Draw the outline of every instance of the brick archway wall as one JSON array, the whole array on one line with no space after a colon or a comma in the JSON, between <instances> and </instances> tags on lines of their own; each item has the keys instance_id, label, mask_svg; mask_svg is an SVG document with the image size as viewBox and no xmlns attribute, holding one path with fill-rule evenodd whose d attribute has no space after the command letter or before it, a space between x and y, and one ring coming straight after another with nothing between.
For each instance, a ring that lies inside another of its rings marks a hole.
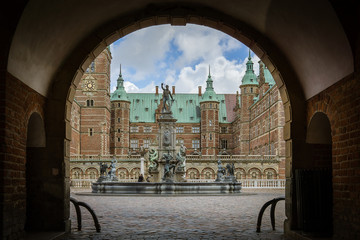
<instances>
[{"instance_id":1,"label":"brick archway wall","mask_svg":"<svg viewBox=\"0 0 360 240\"><path fill-rule=\"evenodd\" d=\"M359 221L359 215L354 210L354 206L360 206L360 201L358 197L352 197L359 193L359 175L360 159L359 150L360 134L359 130L360 124L360 106L359 102L360 96L360 79L359 75L352 75L347 77L310 99L306 102L307 112L307 124L309 125L312 118L316 113L321 112L327 115L331 124L332 145L333 201L333 216L334 238L354 239L358 238L356 231L352 228L354 221ZM360 230L360 226L357 225L358 233Z\"/></svg>"}]
</instances>

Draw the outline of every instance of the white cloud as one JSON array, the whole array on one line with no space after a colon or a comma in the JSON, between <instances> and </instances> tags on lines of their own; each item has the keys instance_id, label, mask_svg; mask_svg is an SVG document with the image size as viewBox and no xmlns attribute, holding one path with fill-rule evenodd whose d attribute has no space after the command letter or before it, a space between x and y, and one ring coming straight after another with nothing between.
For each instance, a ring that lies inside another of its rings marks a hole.
<instances>
[{"instance_id":1,"label":"white cloud","mask_svg":"<svg viewBox=\"0 0 360 240\"><path fill-rule=\"evenodd\" d=\"M111 89L114 89L119 72L120 63L123 63L122 74L125 80L124 87L129 92L155 92L155 85L159 85L163 82L169 85L175 85L178 92L188 92L197 93L198 86L202 86L204 92L208 73L208 66L211 65L211 74L214 81L214 88L217 93L235 93L238 89L246 69L247 56L241 54L237 60L228 60L225 56L231 55L232 51L239 50L243 46L240 42L221 32L205 27L194 25L188 25L185 27L173 27L169 25L164 25L147 28L137 31L127 36L118 43L111 45L112 56L111 73L112 85ZM252 60L254 63L254 70L258 74L258 57L254 56Z\"/></svg>"},{"instance_id":2,"label":"white cloud","mask_svg":"<svg viewBox=\"0 0 360 240\"><path fill-rule=\"evenodd\" d=\"M247 57L240 62L227 60L225 57L221 56L213 60L211 64L211 75L213 80L213 84L215 92L220 93L236 93L237 90L239 90L239 86L246 70ZM200 63L193 68L189 67L185 67L181 70L179 75L173 85L176 85L177 92L186 92L197 93L198 86L202 86L202 90L205 91L206 86L206 82L208 75L208 69L209 65L204 63ZM254 69L256 74L258 74L258 63L259 59L256 55L251 59L254 63Z\"/></svg>"}]
</instances>

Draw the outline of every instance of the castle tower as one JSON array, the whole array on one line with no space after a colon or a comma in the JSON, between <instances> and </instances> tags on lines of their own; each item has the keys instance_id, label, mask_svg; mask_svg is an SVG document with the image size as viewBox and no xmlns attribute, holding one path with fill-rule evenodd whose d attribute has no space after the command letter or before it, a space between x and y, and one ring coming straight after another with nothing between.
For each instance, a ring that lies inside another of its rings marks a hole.
<instances>
[{"instance_id":1,"label":"castle tower","mask_svg":"<svg viewBox=\"0 0 360 240\"><path fill-rule=\"evenodd\" d=\"M242 83L240 86L241 96L240 117L241 115L240 126L240 154L249 154L250 140L250 113L249 108L254 102L254 98L258 97L259 91L257 77L254 72L253 67L253 63L251 59L250 50L249 48L249 53L248 60L246 64L247 69L245 74L242 79Z\"/></svg>"},{"instance_id":2,"label":"castle tower","mask_svg":"<svg viewBox=\"0 0 360 240\"><path fill-rule=\"evenodd\" d=\"M122 77L121 68L120 64L120 71L119 76L117 80L117 86L111 97L111 127L112 125L111 132L111 154L118 156L121 155L128 155L129 149L129 131L130 109L130 101L125 90L124 85L124 80Z\"/></svg>"},{"instance_id":3,"label":"castle tower","mask_svg":"<svg viewBox=\"0 0 360 240\"><path fill-rule=\"evenodd\" d=\"M93 156L100 156L109 155L110 143L109 139L110 123L110 71L111 55L110 51L107 47L90 65L83 76L75 95L75 100L80 108L80 119L79 138L78 138L80 149L80 155Z\"/></svg>"},{"instance_id":4,"label":"castle tower","mask_svg":"<svg viewBox=\"0 0 360 240\"><path fill-rule=\"evenodd\" d=\"M218 154L219 150L219 102L217 99L216 94L213 87L213 81L211 77L210 70L210 65L209 67L209 73L208 78L206 82L207 86L206 85L206 90L202 96L200 103L201 115L201 141L200 139L201 145L201 153L204 155L214 155Z\"/></svg>"}]
</instances>

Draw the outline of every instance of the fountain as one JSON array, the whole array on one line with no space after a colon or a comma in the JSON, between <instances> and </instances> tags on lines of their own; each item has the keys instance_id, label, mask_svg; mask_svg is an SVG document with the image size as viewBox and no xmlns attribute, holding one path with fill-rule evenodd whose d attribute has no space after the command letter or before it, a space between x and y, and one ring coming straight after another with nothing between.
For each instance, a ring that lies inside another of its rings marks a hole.
<instances>
[{"instance_id":1,"label":"fountain","mask_svg":"<svg viewBox=\"0 0 360 240\"><path fill-rule=\"evenodd\" d=\"M106 170L101 170L101 175L98 181L92 184L92 192L106 194L217 194L240 193L241 187L241 183L237 181L234 175L234 165L227 164L226 168L223 167L219 158L218 163L217 179L213 182L186 182L185 176L186 172L186 147L182 145L176 154L176 138L175 123L177 120L172 117L170 98L174 101L168 86L164 89L162 83L163 94L161 114L158 120L159 126L159 141L158 146L149 148L149 159L148 174L152 176L152 182L118 182L111 169L106 176ZM113 160L111 166L115 165ZM142 156L145 154L142 151Z\"/></svg>"}]
</instances>

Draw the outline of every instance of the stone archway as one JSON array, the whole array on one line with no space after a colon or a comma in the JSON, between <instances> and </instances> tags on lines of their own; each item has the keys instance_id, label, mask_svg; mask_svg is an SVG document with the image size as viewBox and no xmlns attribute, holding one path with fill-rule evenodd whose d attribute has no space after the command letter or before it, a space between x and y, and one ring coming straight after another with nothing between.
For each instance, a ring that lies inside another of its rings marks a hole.
<instances>
[{"instance_id":1,"label":"stone archway","mask_svg":"<svg viewBox=\"0 0 360 240\"><path fill-rule=\"evenodd\" d=\"M95 57L111 43L124 36L139 29L150 26L162 24L183 25L190 23L208 26L226 33L242 42L250 48L266 65L273 76L279 90L284 105L285 113L284 139L286 142L286 166L292 166L296 167L296 162L303 159L305 134L303 130L303 126L305 117L304 112L305 107L303 103L304 99L304 95L299 84L296 76L288 62L279 49L249 26L243 23L230 18L221 13L213 11L203 11L200 6L196 12L192 9L184 9L180 7L181 11L173 11L180 8L178 6L165 8L163 6L158 9L155 8L150 11L131 13L138 17L136 19L126 16L121 16L117 19L116 24L105 24L100 32L96 31L83 40L81 49L75 49L68 59L68 62L59 70L64 74L55 75L53 89L62 89L50 93L50 99L62 99L59 101L50 102L48 110L49 119L53 115L60 116L54 112L59 106L65 106L64 118L58 118L49 125L49 132L53 132L57 142L61 140L57 132L62 131L66 133L64 142L65 156L69 156L68 146L71 139L70 132L71 107L75 92L83 74ZM292 209L287 215L291 221L292 215L296 208L296 200L292 194L291 188L287 187L286 190L287 201L286 199L287 210ZM293 179L293 169L287 169L286 174L287 182L287 186L292 186L291 183ZM65 119L65 129L56 129L63 119ZM293 222L287 221L287 230L293 226ZM69 193L65 193L65 202L69 196ZM64 153L59 152L57 156L61 156ZM290 88L292 94L287 93ZM292 112L295 107L297 112Z\"/></svg>"},{"instance_id":2,"label":"stone archway","mask_svg":"<svg viewBox=\"0 0 360 240\"><path fill-rule=\"evenodd\" d=\"M215 179L216 177L215 171L211 168L209 167L204 168L201 172L201 174L200 178L203 179Z\"/></svg>"},{"instance_id":3,"label":"stone archway","mask_svg":"<svg viewBox=\"0 0 360 240\"><path fill-rule=\"evenodd\" d=\"M119 179L129 179L129 172L126 168L122 167L120 169L119 167L116 171L116 174Z\"/></svg>"}]
</instances>

